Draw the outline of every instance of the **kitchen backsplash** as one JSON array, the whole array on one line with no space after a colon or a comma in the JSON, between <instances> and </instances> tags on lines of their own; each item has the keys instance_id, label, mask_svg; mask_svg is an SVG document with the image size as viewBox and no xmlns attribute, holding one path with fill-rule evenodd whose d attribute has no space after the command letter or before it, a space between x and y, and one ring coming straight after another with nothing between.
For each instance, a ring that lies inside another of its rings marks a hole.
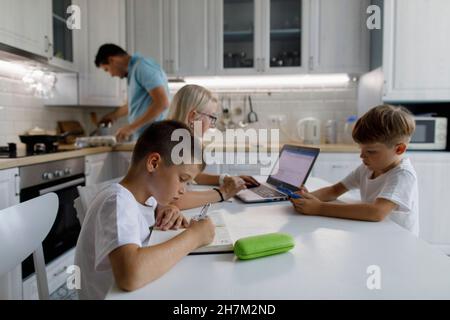
<instances>
[{"instance_id":1,"label":"kitchen backsplash","mask_svg":"<svg viewBox=\"0 0 450 320\"><path fill-rule=\"evenodd\" d=\"M278 115L284 116L283 125L284 130L280 131L280 140L287 141L298 138L296 124L298 120L307 117L315 117L322 121L322 141L325 122L330 119L335 119L338 123L338 137L341 137L345 121L348 116L357 113L357 87L356 83L351 82L347 85L333 88L323 88L305 89L295 92L251 93L254 111L258 114L259 121L254 127L261 128L279 128L279 124L270 120L271 116ZM5 78L0 76L0 146L10 142L20 143L18 135L36 126L49 130L56 130L56 121L75 120L81 122L87 134L95 128L90 121L90 112L97 112L99 118L104 114L112 110L111 108L71 107L44 106L44 101L35 97L25 90L23 83L19 80ZM231 97L231 109L234 114L233 121L237 123L247 115L249 111L248 101L244 111L244 99L248 94L242 92L236 93L226 93L220 92L219 99L223 100L224 106L228 107L228 98ZM125 123L124 119L114 125L114 129ZM240 108L241 114L237 114Z\"/></svg>"},{"instance_id":2,"label":"kitchen backsplash","mask_svg":"<svg viewBox=\"0 0 450 320\"><path fill-rule=\"evenodd\" d=\"M114 109L110 108L68 107L44 106L45 101L41 99L34 97L31 93L26 91L24 85L21 80L7 78L0 75L0 145L4 145L11 142L20 143L19 135L37 126L46 130L56 130L57 121L77 120L81 123L87 135L95 129L90 120L90 112L97 112L98 118ZM113 125L117 129L121 124L125 123L125 119Z\"/></svg>"}]
</instances>

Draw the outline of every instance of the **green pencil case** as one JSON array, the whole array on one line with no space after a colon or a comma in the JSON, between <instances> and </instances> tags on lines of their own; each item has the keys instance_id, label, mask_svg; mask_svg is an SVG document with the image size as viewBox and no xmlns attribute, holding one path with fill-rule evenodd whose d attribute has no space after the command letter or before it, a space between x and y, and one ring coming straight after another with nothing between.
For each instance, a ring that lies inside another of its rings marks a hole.
<instances>
[{"instance_id":1,"label":"green pencil case","mask_svg":"<svg viewBox=\"0 0 450 320\"><path fill-rule=\"evenodd\" d=\"M237 257L242 260L246 260L253 259L276 254L286 252L292 249L295 245L293 237L288 234L280 233L272 233L268 234L265 234L238 239L234 245L234 252Z\"/></svg>"}]
</instances>

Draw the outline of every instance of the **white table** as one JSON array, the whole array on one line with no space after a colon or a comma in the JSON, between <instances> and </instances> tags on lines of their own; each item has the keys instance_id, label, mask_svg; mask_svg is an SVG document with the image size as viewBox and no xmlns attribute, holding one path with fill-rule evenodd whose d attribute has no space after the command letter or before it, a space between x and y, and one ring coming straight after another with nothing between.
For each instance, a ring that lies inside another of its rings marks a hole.
<instances>
[{"instance_id":1,"label":"white table","mask_svg":"<svg viewBox=\"0 0 450 320\"><path fill-rule=\"evenodd\" d=\"M115 287L107 294L107 299L325 299L450 299L450 258L389 220L377 223L364 222L318 217L312 217L296 214L288 202L268 204L245 205L237 201L230 203L215 204L210 210L222 210L234 240L244 236L269 232L287 232L295 238L296 244L294 249L286 253L249 261L238 261L233 254L220 254L188 256L161 278L134 292L124 292ZM366 269L372 265L379 266L381 273L381 289L369 290L366 283L369 276ZM310 190L323 185L324 181L310 178L307 185Z\"/></svg>"}]
</instances>

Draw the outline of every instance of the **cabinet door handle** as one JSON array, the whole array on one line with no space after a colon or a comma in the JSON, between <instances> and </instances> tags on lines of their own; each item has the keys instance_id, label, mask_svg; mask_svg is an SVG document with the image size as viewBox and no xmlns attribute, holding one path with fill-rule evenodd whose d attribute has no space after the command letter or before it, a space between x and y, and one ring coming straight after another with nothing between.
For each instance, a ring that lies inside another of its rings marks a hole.
<instances>
[{"instance_id":1,"label":"cabinet door handle","mask_svg":"<svg viewBox=\"0 0 450 320\"><path fill-rule=\"evenodd\" d=\"M52 43L51 43L49 38L47 35L43 38L45 38L45 53L49 53L50 51L51 46L52 48Z\"/></svg>"},{"instance_id":2,"label":"cabinet door handle","mask_svg":"<svg viewBox=\"0 0 450 320\"><path fill-rule=\"evenodd\" d=\"M265 72L265 58L260 59L262 60L261 63L261 72Z\"/></svg>"},{"instance_id":3,"label":"cabinet door handle","mask_svg":"<svg viewBox=\"0 0 450 320\"><path fill-rule=\"evenodd\" d=\"M20 178L19 174L15 174L14 179L15 177L15 195L18 196L20 195Z\"/></svg>"}]
</instances>

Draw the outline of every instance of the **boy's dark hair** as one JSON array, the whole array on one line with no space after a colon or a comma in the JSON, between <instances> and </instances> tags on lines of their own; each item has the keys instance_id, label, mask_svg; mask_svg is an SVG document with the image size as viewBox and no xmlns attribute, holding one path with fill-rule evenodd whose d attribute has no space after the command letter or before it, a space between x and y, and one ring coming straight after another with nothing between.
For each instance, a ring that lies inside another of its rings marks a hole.
<instances>
[{"instance_id":1,"label":"boy's dark hair","mask_svg":"<svg viewBox=\"0 0 450 320\"><path fill-rule=\"evenodd\" d=\"M415 121L411 112L403 107L398 107L390 105L381 105L371 109L357 121L353 129L352 136L355 142L360 144L369 143L383 143L388 146L393 146L401 142L408 143L415 130Z\"/></svg>"},{"instance_id":2,"label":"boy's dark hair","mask_svg":"<svg viewBox=\"0 0 450 320\"><path fill-rule=\"evenodd\" d=\"M98 67L103 64L108 64L109 62L108 61L109 57L113 56L126 55L127 53L125 50L118 46L114 44L103 44L99 49L95 58L95 65Z\"/></svg>"},{"instance_id":3,"label":"boy's dark hair","mask_svg":"<svg viewBox=\"0 0 450 320\"><path fill-rule=\"evenodd\" d=\"M187 141L181 140L172 141L172 134L177 130L189 138L188 145L187 147L190 148L190 157L184 157L183 153L179 154L175 151L177 156L183 159L180 164L196 164L200 166L200 170L203 171L206 165L203 159L202 145L199 139L194 136L188 126L181 122L170 120L155 122L145 129L138 139L134 148L132 158L132 165L136 165L141 161L146 158L149 153L155 152L159 154L165 164L170 166L175 164L172 158L172 151L175 147L179 147L180 143ZM178 135L173 138L178 140Z\"/></svg>"}]
</instances>

